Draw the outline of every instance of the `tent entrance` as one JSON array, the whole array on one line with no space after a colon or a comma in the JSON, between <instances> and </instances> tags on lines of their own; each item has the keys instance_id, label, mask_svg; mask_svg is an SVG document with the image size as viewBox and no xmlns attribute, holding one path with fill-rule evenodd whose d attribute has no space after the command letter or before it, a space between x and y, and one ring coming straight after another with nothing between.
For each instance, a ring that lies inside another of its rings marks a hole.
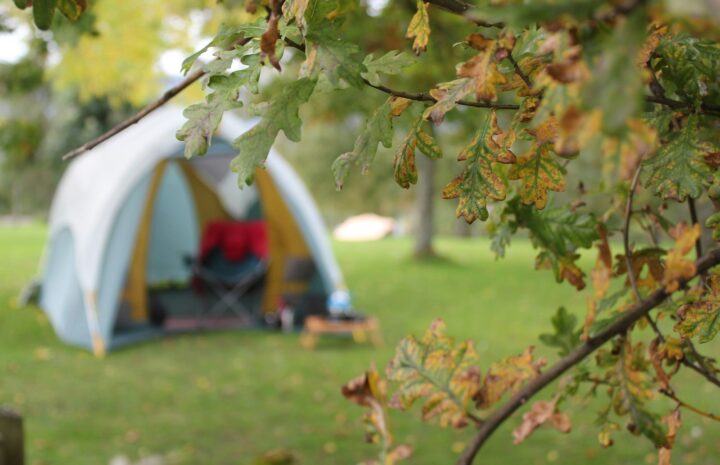
<instances>
[{"instance_id":1,"label":"tent entrance","mask_svg":"<svg viewBox=\"0 0 720 465\"><path fill-rule=\"evenodd\" d=\"M115 337L151 330L164 331L202 327L227 328L254 324L260 313L265 287L257 285L239 299L239 306L249 311L241 317L231 312L208 315L207 310L215 307L219 299L218 295L198 288L197 283L193 284L192 262L197 256L202 233L210 222L238 219L229 213L220 200L215 182L190 162L171 158L160 162L153 172L136 235L135 244L113 331ZM255 194L254 201L244 212L246 217L260 217L259 197ZM211 162L227 167L227 162L218 157Z\"/></svg>"}]
</instances>

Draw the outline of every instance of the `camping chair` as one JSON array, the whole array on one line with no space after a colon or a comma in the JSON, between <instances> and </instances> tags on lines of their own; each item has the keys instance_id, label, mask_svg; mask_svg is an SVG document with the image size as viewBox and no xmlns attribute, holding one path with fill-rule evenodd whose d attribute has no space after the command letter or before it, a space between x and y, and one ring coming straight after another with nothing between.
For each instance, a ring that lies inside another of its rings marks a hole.
<instances>
[{"instance_id":1,"label":"camping chair","mask_svg":"<svg viewBox=\"0 0 720 465\"><path fill-rule=\"evenodd\" d=\"M320 283L316 282L319 278L314 260L308 257L296 257L290 256L285 258L283 269L283 288L281 294L281 306L292 310L292 325L302 325L306 317L310 315L323 315L327 313L326 304L326 296Z\"/></svg>"},{"instance_id":2,"label":"camping chair","mask_svg":"<svg viewBox=\"0 0 720 465\"><path fill-rule=\"evenodd\" d=\"M186 260L192 271L193 286L199 294L208 294L216 300L212 305L199 307L198 317L205 318L212 316L228 315L244 318L252 316L252 311L242 302L242 298L263 281L267 271L267 243L265 225L262 221L242 222L223 221L208 224L201 239L200 252L197 258L190 257Z\"/></svg>"}]
</instances>

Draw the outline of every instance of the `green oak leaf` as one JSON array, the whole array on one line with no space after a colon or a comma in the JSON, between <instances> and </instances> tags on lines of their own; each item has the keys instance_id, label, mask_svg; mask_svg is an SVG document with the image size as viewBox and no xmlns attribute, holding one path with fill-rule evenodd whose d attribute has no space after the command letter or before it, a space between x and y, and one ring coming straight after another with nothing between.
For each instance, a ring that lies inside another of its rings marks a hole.
<instances>
[{"instance_id":1,"label":"green oak leaf","mask_svg":"<svg viewBox=\"0 0 720 465\"><path fill-rule=\"evenodd\" d=\"M235 41L243 37L260 37L264 32L266 27L266 23L264 19L258 19L257 21L237 26L229 26L222 24L218 32L214 38L199 50L186 58L181 65L181 70L183 74L187 74L199 57L208 50L213 47L222 48L228 48Z\"/></svg>"},{"instance_id":2,"label":"green oak leaf","mask_svg":"<svg viewBox=\"0 0 720 465\"><path fill-rule=\"evenodd\" d=\"M654 156L644 162L645 169L643 173L644 184L664 199L673 199L681 202L685 201L687 197L696 198L702 194L703 188L711 176L711 171L703 159L703 155L720 150L720 145L712 134L702 133L699 129L699 117L695 115L690 115L682 129L670 135L667 143L661 145Z\"/></svg>"},{"instance_id":3,"label":"green oak leaf","mask_svg":"<svg viewBox=\"0 0 720 465\"><path fill-rule=\"evenodd\" d=\"M506 215L512 214L515 218L513 224L519 228L527 228L533 245L541 251L536 259L536 268L551 268L554 272L557 282L568 281L577 288L582 290L585 286L583 272L575 263L579 256L575 251L579 248L590 248L598 236L595 218L591 215L573 212L566 208L556 208L539 210L532 206L522 204L518 196L508 201L505 211Z\"/></svg>"},{"instance_id":4,"label":"green oak leaf","mask_svg":"<svg viewBox=\"0 0 720 465\"><path fill-rule=\"evenodd\" d=\"M410 66L416 63L416 58L410 54L393 50L380 57L375 59L373 54L367 55L363 61L366 71L361 75L373 85L381 85L380 74L393 75L398 74L403 71L406 67Z\"/></svg>"},{"instance_id":5,"label":"green oak leaf","mask_svg":"<svg viewBox=\"0 0 720 465\"><path fill-rule=\"evenodd\" d=\"M391 109L391 98L388 98L373 114L367 121L362 131L356 139L354 146L352 151L343 154L338 157L333 164L332 169L338 189L341 189L344 181L352 164L360 164L362 173L367 172L377 153L379 143L389 149L392 145L393 129Z\"/></svg>"},{"instance_id":6,"label":"green oak leaf","mask_svg":"<svg viewBox=\"0 0 720 465\"><path fill-rule=\"evenodd\" d=\"M301 78L291 83L287 84L279 94L263 108L261 120L254 127L237 138L233 144L240 152L230 163L231 170L237 173L239 185L250 184L254 178L255 169L262 166L278 134L282 130L288 139L295 142L300 141L302 122L298 114L300 105L308 101L314 90L317 80L308 78Z\"/></svg>"},{"instance_id":7,"label":"green oak leaf","mask_svg":"<svg viewBox=\"0 0 720 465\"><path fill-rule=\"evenodd\" d=\"M539 336L540 341L547 346L557 348L560 356L566 355L581 343L580 338L582 332L582 328L576 328L577 324L577 317L571 314L563 307L559 307L556 315L552 317L551 322L554 330L553 334L545 333Z\"/></svg>"},{"instance_id":8,"label":"green oak leaf","mask_svg":"<svg viewBox=\"0 0 720 465\"><path fill-rule=\"evenodd\" d=\"M33 15L34 21L37 27L42 30L48 30L51 26L57 4L57 0L34 0L33 5Z\"/></svg>"},{"instance_id":9,"label":"green oak leaf","mask_svg":"<svg viewBox=\"0 0 720 465\"><path fill-rule=\"evenodd\" d=\"M242 102L228 98L220 93L212 93L205 102L192 105L184 110L183 114L188 120L176 134L177 139L185 142L184 154L187 159L197 155L204 155L207 151L212 140L212 136L217 129L222 119L224 112L242 106Z\"/></svg>"},{"instance_id":10,"label":"green oak leaf","mask_svg":"<svg viewBox=\"0 0 720 465\"><path fill-rule=\"evenodd\" d=\"M316 77L321 71L333 87L340 88L345 83L360 88L364 83L361 76L366 70L361 60L361 49L355 44L338 40L326 35L311 34L307 39L307 53L308 59L305 64L305 75Z\"/></svg>"}]
</instances>

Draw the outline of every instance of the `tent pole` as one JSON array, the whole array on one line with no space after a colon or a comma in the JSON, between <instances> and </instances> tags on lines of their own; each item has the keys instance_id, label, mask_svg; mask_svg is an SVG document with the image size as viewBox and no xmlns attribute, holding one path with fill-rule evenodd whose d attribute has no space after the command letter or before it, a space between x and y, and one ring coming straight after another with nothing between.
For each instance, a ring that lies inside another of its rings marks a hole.
<instances>
[{"instance_id":1,"label":"tent pole","mask_svg":"<svg viewBox=\"0 0 720 465\"><path fill-rule=\"evenodd\" d=\"M85 294L86 317L90 333L93 351L94 355L98 358L103 358L106 353L106 346L100 331L98 314L97 309L97 299L96 292L90 291Z\"/></svg>"}]
</instances>

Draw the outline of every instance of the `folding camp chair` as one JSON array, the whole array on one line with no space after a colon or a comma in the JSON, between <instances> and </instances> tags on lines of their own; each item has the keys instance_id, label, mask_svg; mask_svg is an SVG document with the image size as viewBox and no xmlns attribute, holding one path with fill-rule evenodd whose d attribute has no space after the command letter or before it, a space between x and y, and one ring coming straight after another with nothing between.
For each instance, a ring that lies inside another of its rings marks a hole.
<instances>
[{"instance_id":1,"label":"folding camp chair","mask_svg":"<svg viewBox=\"0 0 720 465\"><path fill-rule=\"evenodd\" d=\"M198 318L227 315L244 318L252 317L253 311L241 300L263 281L268 269L266 259L267 251L265 227L263 222L216 222L208 225L201 240L200 255L196 258L190 258L186 260L191 269L193 278L193 286L201 295L204 302L214 302L198 309Z\"/></svg>"}]
</instances>

